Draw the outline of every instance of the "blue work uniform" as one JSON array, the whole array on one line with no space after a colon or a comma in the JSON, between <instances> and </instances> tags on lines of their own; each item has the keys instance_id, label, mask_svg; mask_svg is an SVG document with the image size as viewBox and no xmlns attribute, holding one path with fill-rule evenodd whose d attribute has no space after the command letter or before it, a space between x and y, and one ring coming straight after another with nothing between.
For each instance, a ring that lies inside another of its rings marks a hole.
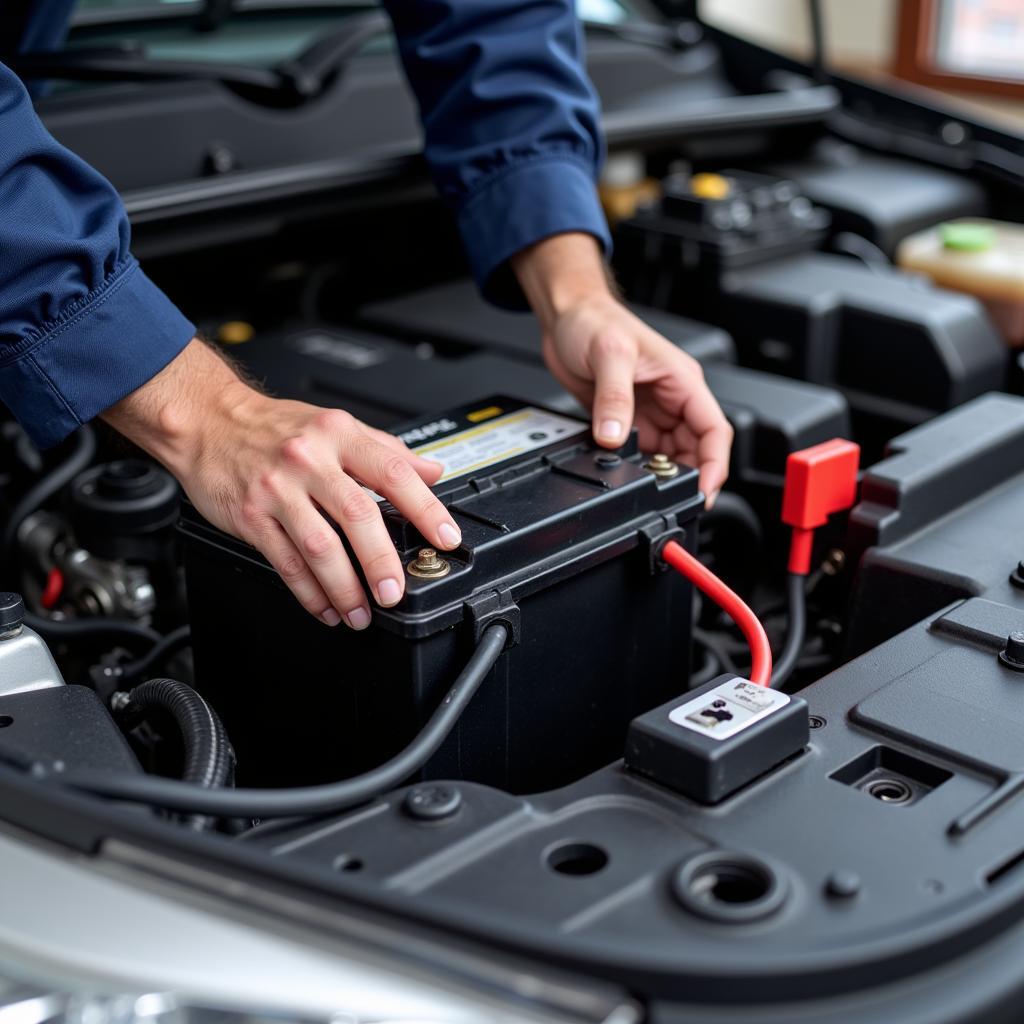
<instances>
[{"instance_id":1,"label":"blue work uniform","mask_svg":"<svg viewBox=\"0 0 1024 1024\"><path fill-rule=\"evenodd\" d=\"M506 306L523 302L507 263L515 252L550 235L571 231L590 232L608 249L607 227L596 196L595 180L602 153L598 101L583 66L581 30L572 0L384 0L395 27L403 63L419 104L425 135L425 154L440 193L455 213L473 272L485 295ZM9 69L0 64L0 397L39 447L51 446L147 381L174 358L194 335L194 326L146 276L130 252L130 230L122 204L110 183L50 136L37 117L24 86ZM24 37L35 42L53 32L53 12L67 14L68 0L36 0Z\"/></svg>"}]
</instances>

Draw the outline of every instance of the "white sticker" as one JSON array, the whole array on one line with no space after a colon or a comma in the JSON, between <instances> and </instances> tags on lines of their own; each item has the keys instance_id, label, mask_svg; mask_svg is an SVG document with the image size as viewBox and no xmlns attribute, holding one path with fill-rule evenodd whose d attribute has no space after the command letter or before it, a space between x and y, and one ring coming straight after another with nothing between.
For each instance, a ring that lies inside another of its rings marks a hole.
<instances>
[{"instance_id":1,"label":"white sticker","mask_svg":"<svg viewBox=\"0 0 1024 1024\"><path fill-rule=\"evenodd\" d=\"M590 427L580 421L532 407L528 407L494 418L456 434L414 448L415 453L444 467L440 483L504 461L508 459L546 446L556 441L587 433Z\"/></svg>"},{"instance_id":2,"label":"white sticker","mask_svg":"<svg viewBox=\"0 0 1024 1024\"><path fill-rule=\"evenodd\" d=\"M791 700L787 694L734 677L711 690L678 706L670 712L669 719L675 724L717 740L724 740L788 704Z\"/></svg>"}]
</instances>

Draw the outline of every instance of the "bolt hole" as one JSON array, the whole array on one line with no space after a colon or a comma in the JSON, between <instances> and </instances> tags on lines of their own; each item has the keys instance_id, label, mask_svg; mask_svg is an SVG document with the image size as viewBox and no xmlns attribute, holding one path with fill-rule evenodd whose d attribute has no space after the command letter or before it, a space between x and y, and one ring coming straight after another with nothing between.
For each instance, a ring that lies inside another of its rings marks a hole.
<instances>
[{"instance_id":1,"label":"bolt hole","mask_svg":"<svg viewBox=\"0 0 1024 1024\"><path fill-rule=\"evenodd\" d=\"M882 802L893 804L900 804L908 802L913 797L913 791L908 784L898 779L879 779L870 783L866 788L869 795Z\"/></svg>"},{"instance_id":2,"label":"bolt hole","mask_svg":"<svg viewBox=\"0 0 1024 1024\"><path fill-rule=\"evenodd\" d=\"M346 854L342 854L335 858L333 865L334 870L340 872L351 873L360 871L364 868L364 863L360 858Z\"/></svg>"},{"instance_id":3,"label":"bolt hole","mask_svg":"<svg viewBox=\"0 0 1024 1024\"><path fill-rule=\"evenodd\" d=\"M547 852L546 861L549 868L563 875L576 876L592 875L602 870L607 864L609 860L608 854L601 848L592 844L577 842L569 842L554 847Z\"/></svg>"},{"instance_id":4,"label":"bolt hole","mask_svg":"<svg viewBox=\"0 0 1024 1024\"><path fill-rule=\"evenodd\" d=\"M816 715L811 715L809 718L809 726L812 730L824 728L827 724L827 720L824 717Z\"/></svg>"},{"instance_id":5,"label":"bolt hole","mask_svg":"<svg viewBox=\"0 0 1024 1024\"><path fill-rule=\"evenodd\" d=\"M732 904L750 904L764 898L770 889L772 881L765 873L754 870L750 866L739 864L719 863L709 865L695 873L690 881L690 889L694 896L702 902Z\"/></svg>"},{"instance_id":6,"label":"bolt hole","mask_svg":"<svg viewBox=\"0 0 1024 1024\"><path fill-rule=\"evenodd\" d=\"M9 715L0 715L0 728L5 728L11 726L14 722L14 718Z\"/></svg>"},{"instance_id":7,"label":"bolt hole","mask_svg":"<svg viewBox=\"0 0 1024 1024\"><path fill-rule=\"evenodd\" d=\"M674 875L672 885L676 897L685 908L698 915L712 920L730 923L758 920L777 911L785 901L786 888L774 870L761 860L748 855L712 851L692 857Z\"/></svg>"}]
</instances>

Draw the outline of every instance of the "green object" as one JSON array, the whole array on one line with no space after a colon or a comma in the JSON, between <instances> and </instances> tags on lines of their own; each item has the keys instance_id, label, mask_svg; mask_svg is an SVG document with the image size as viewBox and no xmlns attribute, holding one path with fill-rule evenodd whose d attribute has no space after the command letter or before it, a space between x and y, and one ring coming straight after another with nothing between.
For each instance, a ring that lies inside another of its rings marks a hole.
<instances>
[{"instance_id":1,"label":"green object","mask_svg":"<svg viewBox=\"0 0 1024 1024\"><path fill-rule=\"evenodd\" d=\"M964 252L981 252L990 249L996 242L996 232L991 226L977 223L966 223L952 222L940 225L940 233L944 248Z\"/></svg>"}]
</instances>

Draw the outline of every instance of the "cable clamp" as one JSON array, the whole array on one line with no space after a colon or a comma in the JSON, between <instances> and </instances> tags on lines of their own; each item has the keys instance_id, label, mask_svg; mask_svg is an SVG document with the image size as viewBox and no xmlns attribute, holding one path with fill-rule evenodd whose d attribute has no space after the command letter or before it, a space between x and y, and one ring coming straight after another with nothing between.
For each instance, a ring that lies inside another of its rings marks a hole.
<instances>
[{"instance_id":1,"label":"cable clamp","mask_svg":"<svg viewBox=\"0 0 1024 1024\"><path fill-rule=\"evenodd\" d=\"M640 546L646 553L650 575L655 575L665 572L669 567L662 557L662 553L666 544L673 540L685 547L686 530L678 525L676 514L662 516L659 521L640 528L639 532Z\"/></svg>"},{"instance_id":2,"label":"cable clamp","mask_svg":"<svg viewBox=\"0 0 1024 1024\"><path fill-rule=\"evenodd\" d=\"M518 645L521 639L521 614L520 609L507 589L496 589L475 595L464 602L464 608L466 619L473 628L473 643L478 644L487 627L497 622L505 626L507 634L504 650L508 650Z\"/></svg>"}]
</instances>

